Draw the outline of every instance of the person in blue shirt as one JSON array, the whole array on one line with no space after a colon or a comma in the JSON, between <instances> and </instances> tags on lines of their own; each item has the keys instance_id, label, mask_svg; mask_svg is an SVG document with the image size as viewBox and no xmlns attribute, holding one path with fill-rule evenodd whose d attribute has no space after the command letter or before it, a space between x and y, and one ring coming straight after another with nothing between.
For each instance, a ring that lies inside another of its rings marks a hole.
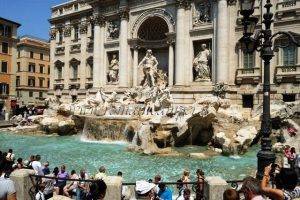
<instances>
[{"instance_id":1,"label":"person in blue shirt","mask_svg":"<svg viewBox=\"0 0 300 200\"><path fill-rule=\"evenodd\" d=\"M172 191L167 187L166 186L164 183L159 183L158 188L159 186L159 190L158 194L159 200L172 200Z\"/></svg>"}]
</instances>

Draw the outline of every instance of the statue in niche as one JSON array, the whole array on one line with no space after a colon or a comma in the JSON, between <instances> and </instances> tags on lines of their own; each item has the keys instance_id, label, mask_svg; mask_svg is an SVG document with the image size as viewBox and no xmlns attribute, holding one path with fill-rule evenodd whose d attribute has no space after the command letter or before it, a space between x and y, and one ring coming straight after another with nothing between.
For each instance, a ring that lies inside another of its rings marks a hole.
<instances>
[{"instance_id":1,"label":"statue in niche","mask_svg":"<svg viewBox=\"0 0 300 200\"><path fill-rule=\"evenodd\" d=\"M117 39L119 36L119 26L116 24L118 23L110 22L108 24L108 38L111 39Z\"/></svg>"},{"instance_id":2,"label":"statue in niche","mask_svg":"<svg viewBox=\"0 0 300 200\"><path fill-rule=\"evenodd\" d=\"M156 82L157 70L158 62L155 56L153 56L152 51L151 49L148 49L146 53L146 55L141 62L140 61L138 68L143 67L144 78L143 79L141 84L142 84L143 87L149 86L147 87L152 87L156 86Z\"/></svg>"},{"instance_id":3,"label":"statue in niche","mask_svg":"<svg viewBox=\"0 0 300 200\"><path fill-rule=\"evenodd\" d=\"M196 4L195 7L194 20L193 25L196 26L207 23L210 23L211 21L211 13L210 9L211 5L208 3L206 4L202 3L200 4Z\"/></svg>"},{"instance_id":4,"label":"statue in niche","mask_svg":"<svg viewBox=\"0 0 300 200\"><path fill-rule=\"evenodd\" d=\"M196 57L193 62L193 66L195 74L194 80L197 81L197 80L201 80L210 79L211 74L210 71L210 67L208 63L210 59L211 55L211 51L208 49L207 48L206 44L202 44L201 46L201 50Z\"/></svg>"},{"instance_id":5,"label":"statue in niche","mask_svg":"<svg viewBox=\"0 0 300 200\"><path fill-rule=\"evenodd\" d=\"M119 66L119 62L117 58L117 55L115 54L113 54L113 56L109 66L108 78L108 82L111 83L116 83L118 82Z\"/></svg>"}]
</instances>

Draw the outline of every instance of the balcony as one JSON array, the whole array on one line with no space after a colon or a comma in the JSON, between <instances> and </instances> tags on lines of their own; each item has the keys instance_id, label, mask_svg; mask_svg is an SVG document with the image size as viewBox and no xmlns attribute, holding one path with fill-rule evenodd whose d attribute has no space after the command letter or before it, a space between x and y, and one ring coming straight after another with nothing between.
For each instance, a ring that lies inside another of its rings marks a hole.
<instances>
[{"instance_id":1,"label":"balcony","mask_svg":"<svg viewBox=\"0 0 300 200\"><path fill-rule=\"evenodd\" d=\"M65 53L65 47L57 47L55 50L55 55L64 55Z\"/></svg>"},{"instance_id":2,"label":"balcony","mask_svg":"<svg viewBox=\"0 0 300 200\"><path fill-rule=\"evenodd\" d=\"M300 82L300 65L297 65L293 66L277 66L275 70L275 78L277 83L293 83Z\"/></svg>"},{"instance_id":3,"label":"balcony","mask_svg":"<svg viewBox=\"0 0 300 200\"><path fill-rule=\"evenodd\" d=\"M64 79L59 78L61 79L55 79L55 81L54 79L55 83L63 83L64 81Z\"/></svg>"},{"instance_id":4,"label":"balcony","mask_svg":"<svg viewBox=\"0 0 300 200\"><path fill-rule=\"evenodd\" d=\"M76 45L72 45L70 49L70 53L80 53L81 51L81 44L74 44Z\"/></svg>"},{"instance_id":5,"label":"balcony","mask_svg":"<svg viewBox=\"0 0 300 200\"><path fill-rule=\"evenodd\" d=\"M261 80L261 72L260 68L239 68L241 69L237 69L236 74L236 84L259 84Z\"/></svg>"},{"instance_id":6,"label":"balcony","mask_svg":"<svg viewBox=\"0 0 300 200\"><path fill-rule=\"evenodd\" d=\"M289 13L294 12L300 9L300 0L289 0L285 1L281 0L277 3L276 8L276 12L277 10L276 14L279 19L282 18L283 14L285 13Z\"/></svg>"},{"instance_id":7,"label":"balcony","mask_svg":"<svg viewBox=\"0 0 300 200\"><path fill-rule=\"evenodd\" d=\"M70 78L70 82L75 83L79 82L80 78Z\"/></svg>"}]
</instances>

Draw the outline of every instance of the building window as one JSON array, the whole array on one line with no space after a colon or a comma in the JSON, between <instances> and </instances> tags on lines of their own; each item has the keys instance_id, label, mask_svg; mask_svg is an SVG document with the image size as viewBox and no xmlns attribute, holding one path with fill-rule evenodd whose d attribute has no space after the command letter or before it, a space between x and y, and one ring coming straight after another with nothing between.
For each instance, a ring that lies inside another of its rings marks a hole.
<instances>
[{"instance_id":1,"label":"building window","mask_svg":"<svg viewBox=\"0 0 300 200\"><path fill-rule=\"evenodd\" d=\"M253 108L254 105L253 100L253 95L242 95L243 104L243 108Z\"/></svg>"},{"instance_id":2,"label":"building window","mask_svg":"<svg viewBox=\"0 0 300 200\"><path fill-rule=\"evenodd\" d=\"M77 100L77 96L76 95L72 95L72 102L76 102Z\"/></svg>"},{"instance_id":3,"label":"building window","mask_svg":"<svg viewBox=\"0 0 300 200\"><path fill-rule=\"evenodd\" d=\"M91 23L91 37L94 38L94 25L95 24Z\"/></svg>"},{"instance_id":4,"label":"building window","mask_svg":"<svg viewBox=\"0 0 300 200\"><path fill-rule=\"evenodd\" d=\"M62 44L63 40L63 32L60 28L59 33L59 42L58 40L59 44Z\"/></svg>"},{"instance_id":5,"label":"building window","mask_svg":"<svg viewBox=\"0 0 300 200\"><path fill-rule=\"evenodd\" d=\"M57 66L57 79L62 79L62 67L61 66Z\"/></svg>"},{"instance_id":6,"label":"building window","mask_svg":"<svg viewBox=\"0 0 300 200\"><path fill-rule=\"evenodd\" d=\"M33 92L31 91L29 91L29 97L33 97Z\"/></svg>"},{"instance_id":7,"label":"building window","mask_svg":"<svg viewBox=\"0 0 300 200\"><path fill-rule=\"evenodd\" d=\"M47 86L49 89L50 85L50 79L48 77L47 82Z\"/></svg>"},{"instance_id":8,"label":"building window","mask_svg":"<svg viewBox=\"0 0 300 200\"><path fill-rule=\"evenodd\" d=\"M1 72L4 73L8 73L7 62L3 61L2 60L1 68Z\"/></svg>"},{"instance_id":9,"label":"building window","mask_svg":"<svg viewBox=\"0 0 300 200\"><path fill-rule=\"evenodd\" d=\"M41 77L39 80L39 86L42 87L43 87L43 79Z\"/></svg>"},{"instance_id":10,"label":"building window","mask_svg":"<svg viewBox=\"0 0 300 200\"><path fill-rule=\"evenodd\" d=\"M48 74L50 74L50 66L48 64Z\"/></svg>"},{"instance_id":11,"label":"building window","mask_svg":"<svg viewBox=\"0 0 300 200\"><path fill-rule=\"evenodd\" d=\"M21 70L20 62L17 62L17 71L20 72Z\"/></svg>"},{"instance_id":12,"label":"building window","mask_svg":"<svg viewBox=\"0 0 300 200\"><path fill-rule=\"evenodd\" d=\"M78 9L78 4L75 4L74 7L75 11L79 10Z\"/></svg>"},{"instance_id":13,"label":"building window","mask_svg":"<svg viewBox=\"0 0 300 200\"><path fill-rule=\"evenodd\" d=\"M12 35L12 28L9 26L5 26L5 36L7 37L11 37Z\"/></svg>"},{"instance_id":14,"label":"building window","mask_svg":"<svg viewBox=\"0 0 300 200\"><path fill-rule=\"evenodd\" d=\"M244 68L254 68L254 54L252 53L245 53L243 54Z\"/></svg>"},{"instance_id":15,"label":"building window","mask_svg":"<svg viewBox=\"0 0 300 200\"><path fill-rule=\"evenodd\" d=\"M19 87L20 85L20 76L16 76L16 87Z\"/></svg>"},{"instance_id":16,"label":"building window","mask_svg":"<svg viewBox=\"0 0 300 200\"><path fill-rule=\"evenodd\" d=\"M78 65L73 65L72 67L73 71L72 69L73 72L72 77L73 79L77 79L78 77Z\"/></svg>"},{"instance_id":17,"label":"building window","mask_svg":"<svg viewBox=\"0 0 300 200\"><path fill-rule=\"evenodd\" d=\"M40 65L40 73L44 73L44 65Z\"/></svg>"},{"instance_id":18,"label":"building window","mask_svg":"<svg viewBox=\"0 0 300 200\"><path fill-rule=\"evenodd\" d=\"M40 60L43 60L44 58L44 57L43 53L40 53Z\"/></svg>"},{"instance_id":19,"label":"building window","mask_svg":"<svg viewBox=\"0 0 300 200\"><path fill-rule=\"evenodd\" d=\"M296 95L294 94L282 94L283 98L283 101L286 102L292 102L296 101Z\"/></svg>"},{"instance_id":20,"label":"building window","mask_svg":"<svg viewBox=\"0 0 300 200\"><path fill-rule=\"evenodd\" d=\"M0 95L9 95L9 84L4 83L0 83Z\"/></svg>"},{"instance_id":21,"label":"building window","mask_svg":"<svg viewBox=\"0 0 300 200\"><path fill-rule=\"evenodd\" d=\"M8 43L4 42L2 42L2 53L8 54Z\"/></svg>"},{"instance_id":22,"label":"building window","mask_svg":"<svg viewBox=\"0 0 300 200\"><path fill-rule=\"evenodd\" d=\"M30 54L30 58L34 58L34 54L31 50Z\"/></svg>"},{"instance_id":23,"label":"building window","mask_svg":"<svg viewBox=\"0 0 300 200\"><path fill-rule=\"evenodd\" d=\"M76 24L76 26L74 26L74 39L76 42L79 38L79 28Z\"/></svg>"},{"instance_id":24,"label":"building window","mask_svg":"<svg viewBox=\"0 0 300 200\"><path fill-rule=\"evenodd\" d=\"M33 77L29 77L28 80L28 86L33 87L35 87L35 78Z\"/></svg>"},{"instance_id":25,"label":"building window","mask_svg":"<svg viewBox=\"0 0 300 200\"><path fill-rule=\"evenodd\" d=\"M28 70L28 72L32 72L35 73L35 64L33 63L29 63Z\"/></svg>"},{"instance_id":26,"label":"building window","mask_svg":"<svg viewBox=\"0 0 300 200\"><path fill-rule=\"evenodd\" d=\"M284 66L294 66L296 62L296 48L293 44L293 46L290 46L283 48L283 62Z\"/></svg>"},{"instance_id":27,"label":"building window","mask_svg":"<svg viewBox=\"0 0 300 200\"><path fill-rule=\"evenodd\" d=\"M2 24L0 24L0 36L4 36L4 25Z\"/></svg>"},{"instance_id":28,"label":"building window","mask_svg":"<svg viewBox=\"0 0 300 200\"><path fill-rule=\"evenodd\" d=\"M63 9L59 9L59 13L60 15L63 14Z\"/></svg>"},{"instance_id":29,"label":"building window","mask_svg":"<svg viewBox=\"0 0 300 200\"><path fill-rule=\"evenodd\" d=\"M39 92L39 98L43 98L43 92Z\"/></svg>"}]
</instances>

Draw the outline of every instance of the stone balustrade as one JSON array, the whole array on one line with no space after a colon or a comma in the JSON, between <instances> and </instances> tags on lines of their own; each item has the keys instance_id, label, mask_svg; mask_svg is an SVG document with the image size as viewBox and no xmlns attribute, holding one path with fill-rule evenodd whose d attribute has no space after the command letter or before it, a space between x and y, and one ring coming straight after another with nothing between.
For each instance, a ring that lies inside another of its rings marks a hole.
<instances>
[{"instance_id":1,"label":"stone balustrade","mask_svg":"<svg viewBox=\"0 0 300 200\"><path fill-rule=\"evenodd\" d=\"M34 187L34 179L36 178L29 176L34 174L34 170L23 169L19 170L15 170L10 177L14 182L16 190L17 195L17 199L31 199L29 193ZM208 200L223 199L223 193L226 189L230 187L227 182L223 179L219 177L206 177L204 185L204 198ZM121 200L122 184L122 178L115 176L111 176L107 178L106 177L105 181L107 188L106 194L104 200ZM52 199L61 199L64 197L56 196ZM135 196L134 191L132 194Z\"/></svg>"},{"instance_id":2,"label":"stone balustrade","mask_svg":"<svg viewBox=\"0 0 300 200\"><path fill-rule=\"evenodd\" d=\"M259 68L241 68L236 70L236 84L258 84L261 80L261 69Z\"/></svg>"},{"instance_id":3,"label":"stone balustrade","mask_svg":"<svg viewBox=\"0 0 300 200\"><path fill-rule=\"evenodd\" d=\"M275 72L275 78L277 83L285 82L287 83L291 83L300 82L300 65L296 65L292 66L277 66Z\"/></svg>"}]
</instances>

